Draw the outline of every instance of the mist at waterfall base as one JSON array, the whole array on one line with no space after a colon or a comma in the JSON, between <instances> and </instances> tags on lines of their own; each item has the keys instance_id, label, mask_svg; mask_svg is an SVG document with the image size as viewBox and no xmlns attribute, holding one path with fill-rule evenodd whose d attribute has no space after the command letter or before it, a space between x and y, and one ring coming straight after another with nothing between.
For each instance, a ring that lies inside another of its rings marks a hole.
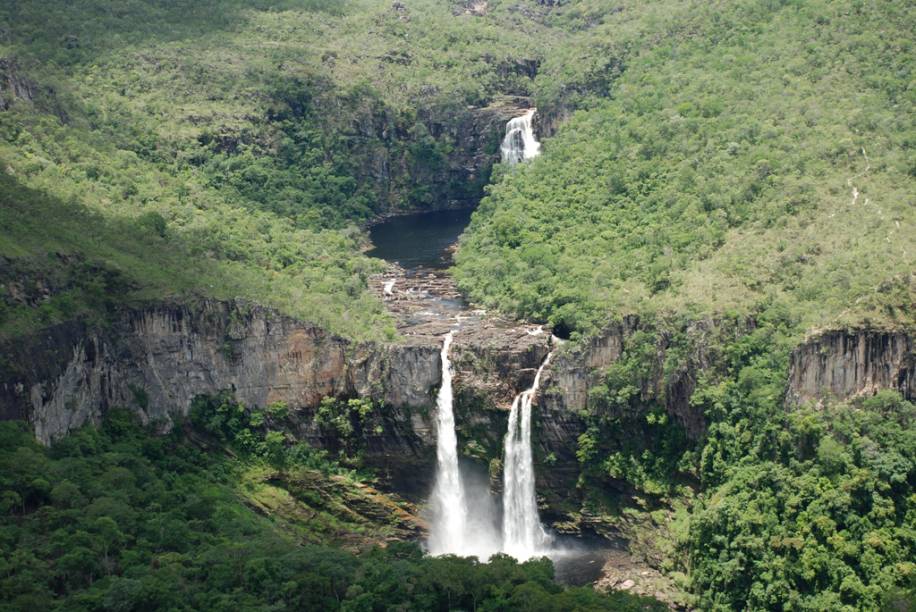
<instances>
[{"instance_id":1,"label":"mist at waterfall base","mask_svg":"<svg viewBox=\"0 0 916 612\"><path fill-rule=\"evenodd\" d=\"M538 516L531 439L532 405L538 391L543 372L549 363L552 352L540 365L530 388L518 394L512 404L505 437L502 503L491 493L488 475L484 469L472 462L459 460L455 427L451 364L448 353L455 334L453 330L444 337L440 355L442 379L437 398L437 466L436 479L428 507L428 517L431 527L427 547L432 555L451 554L476 557L485 561L499 551L522 561L537 556L564 557L564 551L556 546L553 538L543 527Z\"/></svg>"},{"instance_id":2,"label":"mist at waterfall base","mask_svg":"<svg viewBox=\"0 0 916 612\"><path fill-rule=\"evenodd\" d=\"M441 368L441 383L437 398L437 466L436 479L429 505L430 534L427 546L432 555L453 554L487 559L498 550L499 538L495 519L494 502L489 492L489 483L485 476L481 478L465 466L464 471L458 457L453 406L452 374L449 354L454 332L449 332L444 339L440 354Z\"/></svg>"},{"instance_id":3,"label":"mist at waterfall base","mask_svg":"<svg viewBox=\"0 0 916 612\"><path fill-rule=\"evenodd\" d=\"M454 549L433 547L432 538L427 543L427 551L434 556L449 554L468 557L476 557L484 563L497 553L512 554L503 549L501 529L503 516L500 496L491 491L488 473L484 466L462 457L457 460L468 509L466 520L467 535ZM556 580L560 583L575 586L588 585L599 579L609 550L616 548L614 544L597 537L585 540L571 536L552 536L550 545L522 558L516 557L520 562L532 557L545 556L551 559L554 565ZM431 505L424 516L431 526L437 523Z\"/></svg>"}]
</instances>

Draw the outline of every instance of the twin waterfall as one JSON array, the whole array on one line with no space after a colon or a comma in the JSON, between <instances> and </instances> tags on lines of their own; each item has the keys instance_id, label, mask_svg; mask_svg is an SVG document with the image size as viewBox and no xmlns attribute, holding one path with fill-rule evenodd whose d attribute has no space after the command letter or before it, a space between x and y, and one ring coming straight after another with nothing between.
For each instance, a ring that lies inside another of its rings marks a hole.
<instances>
[{"instance_id":1,"label":"twin waterfall","mask_svg":"<svg viewBox=\"0 0 916 612\"><path fill-rule=\"evenodd\" d=\"M531 445L531 413L532 403L539 386L541 374L549 362L552 353L547 356L537 371L532 387L516 396L512 404L504 448L503 537L503 551L518 559L530 558L535 552L544 550L551 541L541 524L538 515L535 488L535 478Z\"/></svg>"},{"instance_id":2,"label":"twin waterfall","mask_svg":"<svg viewBox=\"0 0 916 612\"><path fill-rule=\"evenodd\" d=\"M506 126L506 132L500 148L502 162L511 165L531 159L540 153L540 143L535 139L532 122L536 109L531 108L524 115L511 119Z\"/></svg>"},{"instance_id":3,"label":"twin waterfall","mask_svg":"<svg viewBox=\"0 0 916 612\"><path fill-rule=\"evenodd\" d=\"M532 403L537 393L542 373L549 362L552 353L548 355L537 371L532 387L516 396L512 404L504 447L504 471L502 529L499 535L486 502L491 498L487 492L474 492L462 478L459 464L453 407L452 375L449 352L454 335L453 331L445 335L440 355L442 370L440 387L437 399L437 475L430 502L432 516L428 549L432 555L453 554L488 559L493 553L504 552L522 561L547 551L551 542L538 517L531 440L531 421ZM501 145L502 162L512 165L531 159L540 153L540 144L535 138L531 121L537 109L532 108L523 115L512 119L506 124L506 133Z\"/></svg>"},{"instance_id":4,"label":"twin waterfall","mask_svg":"<svg viewBox=\"0 0 916 612\"><path fill-rule=\"evenodd\" d=\"M534 470L531 443L531 418L532 404L538 390L542 373L549 362L552 352L538 369L532 386L515 397L510 414L507 434L505 438L502 533L501 544L496 534L488 534L485 525L487 517L476 516L473 508L468 505L459 467L453 407L452 376L448 354L454 332L449 332L445 337L441 351L442 381L437 400L437 476L430 502L433 517L428 544L429 552L434 555L453 554L464 556L477 556L484 560L496 552L504 552L520 560L546 552L551 539L539 521L536 498Z\"/></svg>"}]
</instances>

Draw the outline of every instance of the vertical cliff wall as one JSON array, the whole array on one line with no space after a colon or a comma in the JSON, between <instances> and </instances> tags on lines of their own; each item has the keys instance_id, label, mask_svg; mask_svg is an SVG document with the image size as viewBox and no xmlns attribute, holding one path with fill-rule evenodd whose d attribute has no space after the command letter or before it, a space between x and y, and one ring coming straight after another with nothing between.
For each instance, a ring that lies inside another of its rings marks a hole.
<instances>
[{"instance_id":1,"label":"vertical cliff wall","mask_svg":"<svg viewBox=\"0 0 916 612\"><path fill-rule=\"evenodd\" d=\"M686 360L676 371L665 373L665 362L670 346L670 335L655 332L655 349L653 358L642 374L640 397L644 403L657 402L663 405L670 416L678 421L693 439L702 437L706 425L702 414L690 406L690 398L694 390L698 372L714 365L716 359L712 353L721 329L714 321L704 320L692 324L685 332L692 348L685 355ZM577 347L560 355L548 375L544 402L548 410L558 413L576 413L589 408L588 394L590 389L604 382L607 369L620 359L627 347L631 336L642 328L638 316L627 316Z\"/></svg>"},{"instance_id":2,"label":"vertical cliff wall","mask_svg":"<svg viewBox=\"0 0 916 612\"><path fill-rule=\"evenodd\" d=\"M39 439L46 443L87 422L97 422L103 412L113 406L132 407L145 422L169 424L173 416L185 414L194 396L230 388L244 404L261 406L280 400L292 407L314 406L325 396L356 395L367 396L392 405L414 407L427 405L440 377L435 347L403 345L360 345L332 335L323 330L254 305L208 301L194 307L166 304L124 313L106 329L91 329L80 323L62 325L3 346L4 369L0 391L0 417L30 420Z\"/></svg>"},{"instance_id":3,"label":"vertical cliff wall","mask_svg":"<svg viewBox=\"0 0 916 612\"><path fill-rule=\"evenodd\" d=\"M393 344L355 343L259 306L240 302L204 301L195 305L161 304L122 312L104 329L73 322L0 344L0 418L28 420L41 441L47 444L86 423L96 422L112 407L130 407L145 421L169 428L177 416L186 415L194 396L230 389L243 404L260 407L281 400L291 408L301 439L333 451L341 442L316 424L315 411L323 397L370 397L387 408L376 417L383 426L360 432L360 447L365 460L400 490L422 496L432 479L435 447L434 398L440 380L439 335L414 336ZM458 333L452 352L455 380L457 427L461 452L484 462L499 458L512 396L530 385L535 372L551 348L548 334L532 335L523 327L499 330L485 325ZM558 351L545 375L534 418L538 490L554 508L572 500L579 471L576 451L590 388L602 382L605 370L620 358L641 322L630 316L577 347ZM912 400L916 397L916 363L913 336L904 332L832 331L809 340L792 352L786 399L792 404L875 393L879 389L896 389ZM646 401L661 401L692 437L700 437L705 429L704 417L688 402L699 370L716 365L714 324L696 324L690 331L696 342L684 367L662 375L668 340L661 334L657 339L657 358L646 374L642 395Z\"/></svg>"},{"instance_id":4,"label":"vertical cliff wall","mask_svg":"<svg viewBox=\"0 0 916 612\"><path fill-rule=\"evenodd\" d=\"M422 493L433 474L435 445L434 400L441 376L439 335L410 336L397 343L355 343L258 305L239 302L204 301L194 305L166 303L121 312L104 329L77 322L60 325L0 345L0 418L29 420L39 440L46 444L87 423L98 423L105 412L114 407L130 408L145 422L169 428L177 417L186 415L195 396L229 390L246 406L262 406L279 401L289 405L300 437L315 446L335 450L341 445L334 432L321 429L314 418L317 407L324 397L370 397L385 407L377 417L382 427L360 432L359 447L366 461L400 489ZM549 336L532 337L515 328L508 330L483 329L458 333L453 350L456 374L455 385L462 443L478 440L498 451L505 428L505 413L513 395L530 383L530 376L547 354Z\"/></svg>"},{"instance_id":5,"label":"vertical cliff wall","mask_svg":"<svg viewBox=\"0 0 916 612\"><path fill-rule=\"evenodd\" d=\"M823 399L840 399L873 394L880 389L895 389L908 399L916 399L916 343L913 335L905 332L892 332L876 330L864 330L854 331L838 330L823 333L805 342L792 353L790 365L787 395L788 402L795 404L817 402Z\"/></svg>"}]
</instances>

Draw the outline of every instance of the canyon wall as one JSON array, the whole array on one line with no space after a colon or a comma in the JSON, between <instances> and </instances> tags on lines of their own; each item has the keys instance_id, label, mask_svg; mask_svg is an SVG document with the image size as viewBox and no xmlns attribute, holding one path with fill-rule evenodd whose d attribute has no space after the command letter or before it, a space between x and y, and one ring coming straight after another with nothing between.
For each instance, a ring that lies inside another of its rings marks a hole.
<instances>
[{"instance_id":1,"label":"canyon wall","mask_svg":"<svg viewBox=\"0 0 916 612\"><path fill-rule=\"evenodd\" d=\"M702 414L690 406L689 401L695 387L697 374L715 363L714 347L721 329L713 320L704 320L693 323L686 331L692 349L686 353L686 362L675 372L664 374L664 365L671 339L667 334L655 334L655 354L650 363L646 364L639 392L640 400L644 403L658 402L663 404L669 415L680 423L693 439L700 438L705 431L705 421ZM605 371L621 357L630 337L641 329L639 317L631 315L607 327L600 333L585 341L582 345L560 355L548 375L544 403L553 412L577 413L589 407L588 397L590 389L604 382Z\"/></svg>"},{"instance_id":2,"label":"canyon wall","mask_svg":"<svg viewBox=\"0 0 916 612\"><path fill-rule=\"evenodd\" d=\"M270 309L238 302L205 301L195 306L165 304L123 313L105 329L89 329L78 323L60 325L2 347L7 360L0 390L0 414L5 418L28 418L41 442L48 443L84 423L97 421L103 412L113 406L132 407L145 422L160 422L166 427L176 415L185 415L194 396L231 388L240 402L257 407L281 400L292 407L314 406L325 396L367 396L392 405L414 407L427 405L440 377L436 347L401 345L360 345L332 335L322 329L279 315Z\"/></svg>"},{"instance_id":3,"label":"canyon wall","mask_svg":"<svg viewBox=\"0 0 916 612\"><path fill-rule=\"evenodd\" d=\"M787 395L788 401L793 404L811 403L833 398L841 399L872 394L882 389L895 389L908 399L916 399L916 341L911 333L874 330L836 330L822 333L799 346L791 355Z\"/></svg>"},{"instance_id":4,"label":"canyon wall","mask_svg":"<svg viewBox=\"0 0 916 612\"><path fill-rule=\"evenodd\" d=\"M45 445L86 423L97 423L111 407L126 407L164 431L188 411L194 396L231 390L242 404L259 407L277 401L288 404L302 440L333 451L341 441L317 424L314 413L324 397L370 397L385 407L378 426L359 433L363 459L399 490L423 495L433 476L435 446L434 407L440 376L439 335L409 337L398 344L355 343L257 305L240 302L203 301L192 306L167 303L122 312L103 329L76 322L53 327L0 345L0 418L27 420ZM452 352L459 442L462 453L483 465L500 456L508 410L514 395L530 385L535 372L551 348L549 334L501 333L485 326L457 333ZM637 317L628 317L577 347L560 350L546 373L535 417L536 462L540 465L538 489L552 503L572 496L578 474L577 441L585 426L579 414L588 407L588 390L603 381L603 371L621 357L628 338L640 328ZM882 388L897 389L909 399L916 399L916 363L913 336L904 332L828 331L802 344L792 354L786 394L790 404L871 394ZM646 401L659 400L694 438L705 431L704 418L689 402L698 371L717 361L710 349L716 326L699 322L689 331L697 341L685 367L664 377L660 371L667 347L665 336L657 338L657 364L648 372L641 393Z\"/></svg>"},{"instance_id":5,"label":"canyon wall","mask_svg":"<svg viewBox=\"0 0 916 612\"><path fill-rule=\"evenodd\" d=\"M441 339L436 335L408 337L397 343L355 343L255 304L206 300L194 305L167 303L121 312L103 329L76 322L59 325L0 344L0 419L28 420L38 439L46 445L87 423L97 423L109 408L125 406L164 431L187 412L195 396L229 390L246 406L261 406L280 401L289 406L300 437L315 446L336 450L341 442L316 424L315 412L323 397L370 397L384 407L380 431L369 428L361 433L360 446L366 462L379 470L393 483L423 489L432 477L435 450L434 405L441 374L439 356ZM549 335L533 338L522 333L520 338L498 333L459 333L453 346L456 396L460 397L456 410L464 416L460 425L465 442L474 436L486 442L487 451L497 451L505 429L505 414L514 393L530 384L530 377L548 352Z\"/></svg>"},{"instance_id":6,"label":"canyon wall","mask_svg":"<svg viewBox=\"0 0 916 612\"><path fill-rule=\"evenodd\" d=\"M486 106L471 107L453 99L443 100L433 90L427 98L420 99L415 113L405 113L370 99L349 99L335 101L341 110L326 117L324 127L329 134L342 135L344 141L350 143L347 155L357 182L371 191L375 212L383 215L414 210L456 209L476 206L484 194L484 187L488 184L493 164L499 160L499 145L507 120L523 113L531 103L525 96L506 95L490 100Z\"/></svg>"},{"instance_id":7,"label":"canyon wall","mask_svg":"<svg viewBox=\"0 0 916 612\"><path fill-rule=\"evenodd\" d=\"M834 330L821 333L803 342L792 352L786 386L786 398L789 406L828 400L844 400L875 393L883 389L897 390L908 400L916 400L916 341L912 332L876 330ZM720 347L728 337L737 337L751 331L755 324L751 319L740 325L724 325L712 320L701 320L691 324L686 331L689 349L681 366L671 373L662 371L671 339L664 334L655 334L655 355L644 374L639 396L643 402L661 402L670 416L682 425L691 438L698 439L704 434L706 426L704 414L690 403L699 373L705 369L721 367ZM638 317L628 316L573 349L558 356L546 377L546 388L541 403L544 414L563 415L573 414L587 409L589 389L604 382L604 371L621 357L630 337L641 329Z\"/></svg>"}]
</instances>

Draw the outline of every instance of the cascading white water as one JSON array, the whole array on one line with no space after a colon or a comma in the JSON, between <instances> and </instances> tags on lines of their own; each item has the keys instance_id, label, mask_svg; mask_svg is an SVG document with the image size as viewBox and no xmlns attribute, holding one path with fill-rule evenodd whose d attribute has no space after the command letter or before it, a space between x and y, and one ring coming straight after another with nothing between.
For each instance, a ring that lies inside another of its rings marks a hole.
<instances>
[{"instance_id":1,"label":"cascading white water","mask_svg":"<svg viewBox=\"0 0 916 612\"><path fill-rule=\"evenodd\" d=\"M467 510L458 462L457 443L453 410L452 375L449 357L449 350L453 337L453 332L449 332L445 337L440 355L442 368L441 383L437 398L437 473L434 489L430 500L433 513L433 519L428 544L430 552L435 555L462 552L466 541L467 529Z\"/></svg>"},{"instance_id":2,"label":"cascading white water","mask_svg":"<svg viewBox=\"0 0 916 612\"><path fill-rule=\"evenodd\" d=\"M501 144L501 158L503 162L512 165L533 158L540 153L540 144L535 138L532 125L532 119L536 112L536 108L531 108L523 115L512 119L507 123L505 136Z\"/></svg>"},{"instance_id":3,"label":"cascading white water","mask_svg":"<svg viewBox=\"0 0 916 612\"><path fill-rule=\"evenodd\" d=\"M490 519L493 515L483 495L471 508L467 502L466 491L459 468L453 402L452 375L449 353L454 334L450 331L444 338L440 354L442 371L440 387L437 398L437 472L434 488L430 499L431 523L428 550L432 555L453 554L488 559L497 549L499 538ZM511 407L508 429L504 444L504 470L502 540L499 550L521 560L549 552L551 538L540 523L536 502L535 479L531 441L531 420L532 404L539 389L541 377L551 358L551 352L538 369L531 387L516 396Z\"/></svg>"},{"instance_id":4,"label":"cascading white water","mask_svg":"<svg viewBox=\"0 0 916 612\"><path fill-rule=\"evenodd\" d=\"M504 461L503 524L503 551L520 560L525 560L537 554L545 552L551 540L539 521L535 489L535 478L531 445L531 413L532 403L539 387L541 374L550 361L551 352L538 369L532 387L515 397L511 409L507 434L505 438Z\"/></svg>"}]
</instances>

